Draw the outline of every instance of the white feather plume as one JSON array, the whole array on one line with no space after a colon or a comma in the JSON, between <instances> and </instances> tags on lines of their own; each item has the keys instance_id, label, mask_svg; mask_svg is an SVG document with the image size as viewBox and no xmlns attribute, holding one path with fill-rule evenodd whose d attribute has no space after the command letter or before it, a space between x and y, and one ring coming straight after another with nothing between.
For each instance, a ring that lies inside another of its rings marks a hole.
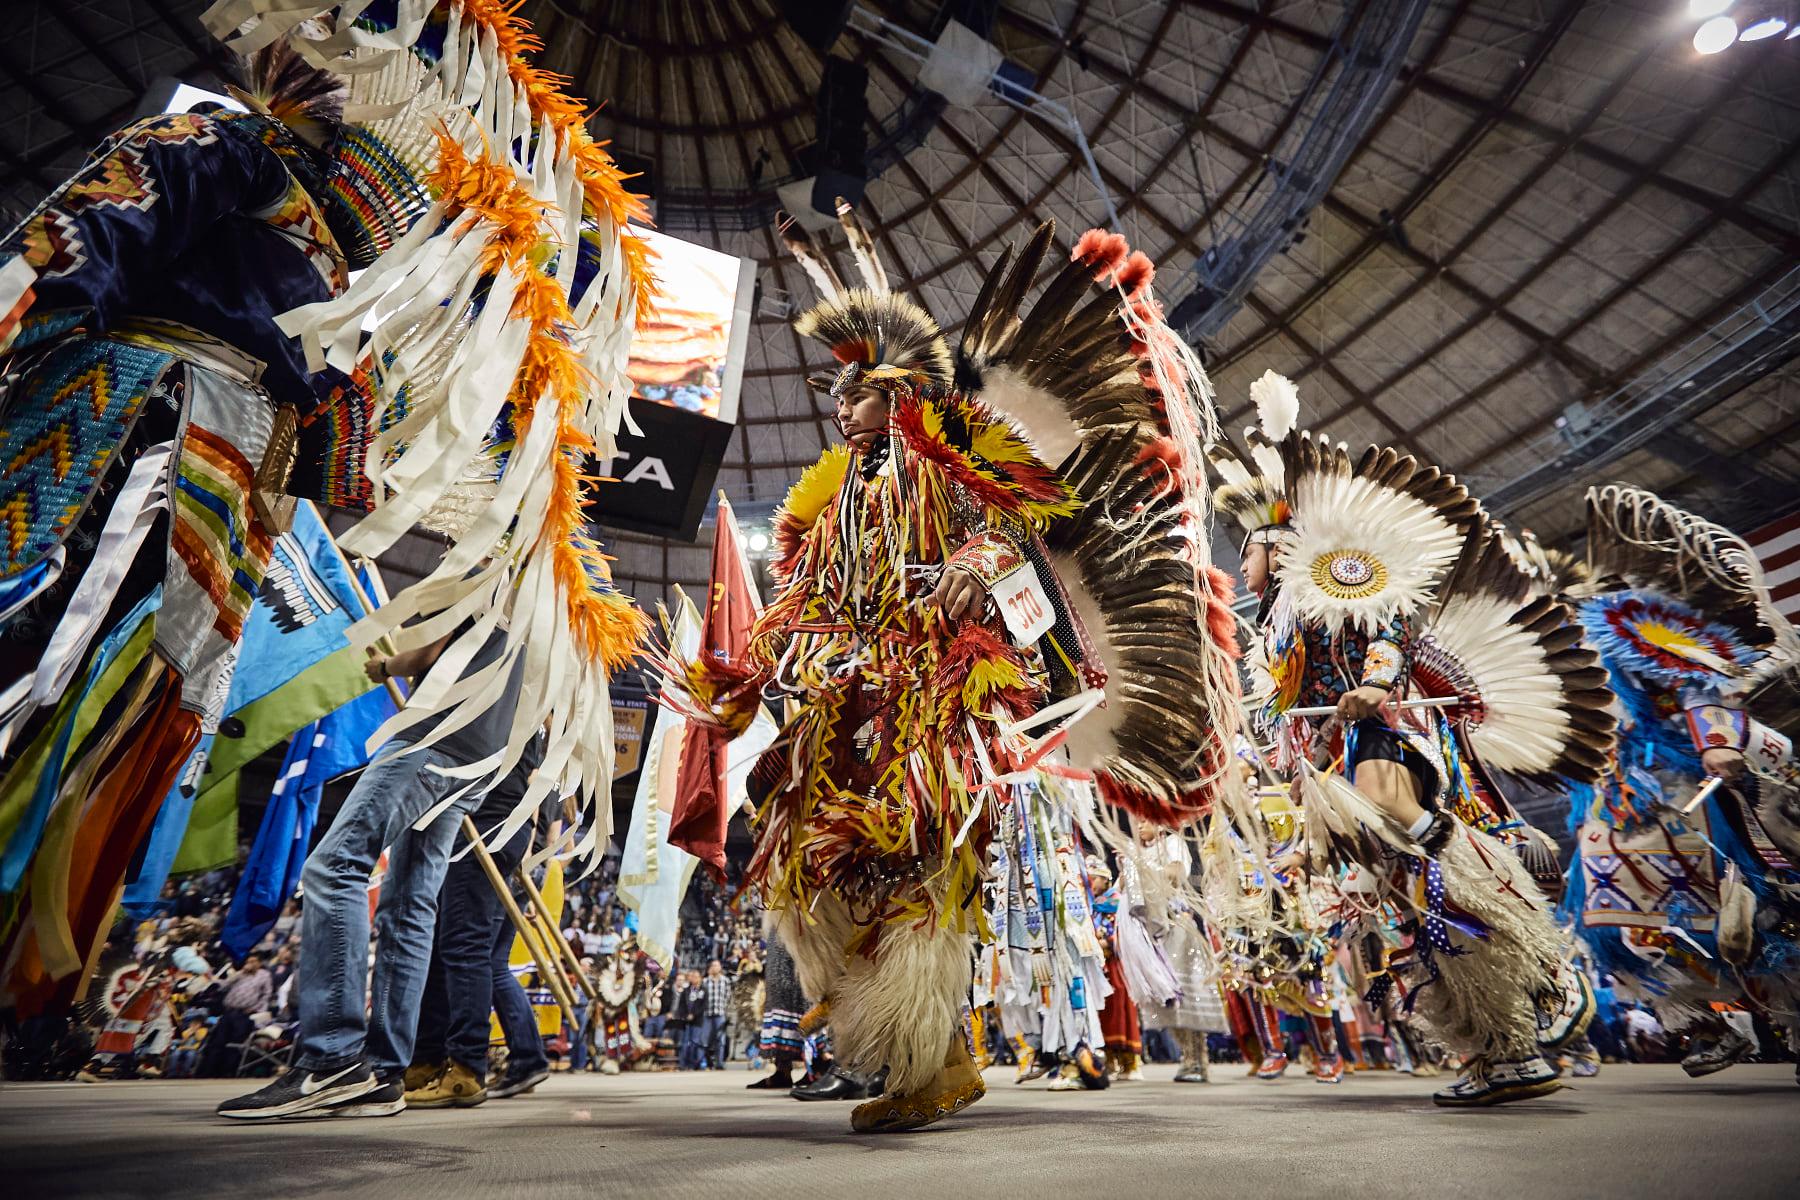
<instances>
[{"instance_id":1,"label":"white feather plume","mask_svg":"<svg viewBox=\"0 0 1800 1200\"><path fill-rule=\"evenodd\" d=\"M1265 435L1273 442L1278 442L1296 427L1299 410L1298 389L1292 381L1272 370L1268 370L1249 387L1250 397L1258 412L1260 425Z\"/></svg>"}]
</instances>

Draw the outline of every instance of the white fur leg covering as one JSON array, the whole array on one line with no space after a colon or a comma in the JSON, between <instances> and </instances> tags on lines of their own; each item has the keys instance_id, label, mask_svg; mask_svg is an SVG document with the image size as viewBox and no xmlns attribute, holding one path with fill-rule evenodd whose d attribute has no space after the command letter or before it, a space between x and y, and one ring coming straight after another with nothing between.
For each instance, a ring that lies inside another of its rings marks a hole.
<instances>
[{"instance_id":1,"label":"white fur leg covering","mask_svg":"<svg viewBox=\"0 0 1800 1200\"><path fill-rule=\"evenodd\" d=\"M943 1066L952 1036L958 1031L972 978L971 942L968 935L933 927L918 929L903 921L890 923L881 928L873 957L847 950L861 930L836 896L822 895L811 911L811 921L796 913L781 913L779 931L795 960L807 996L829 1000L834 1055L852 1072L867 1075L888 1067L888 1092L905 1096L928 1084Z\"/></svg>"},{"instance_id":2,"label":"white fur leg covering","mask_svg":"<svg viewBox=\"0 0 1800 1200\"><path fill-rule=\"evenodd\" d=\"M1514 853L1492 837L1464 825L1451 838L1439 858L1448 902L1482 922L1491 931L1486 941L1452 933L1455 944L1467 953L1434 956L1442 977L1418 991L1416 1011L1435 1038L1457 1054L1487 1054L1504 1061L1538 1054L1534 995L1554 987L1556 969L1566 953L1566 938L1555 924L1539 890Z\"/></svg>"},{"instance_id":3,"label":"white fur leg covering","mask_svg":"<svg viewBox=\"0 0 1800 1200\"><path fill-rule=\"evenodd\" d=\"M820 895L810 914L791 908L773 910L765 917L765 926L774 930L793 958L802 990L809 1005L832 999L845 966L845 948L858 931L846 907L833 894Z\"/></svg>"}]
</instances>

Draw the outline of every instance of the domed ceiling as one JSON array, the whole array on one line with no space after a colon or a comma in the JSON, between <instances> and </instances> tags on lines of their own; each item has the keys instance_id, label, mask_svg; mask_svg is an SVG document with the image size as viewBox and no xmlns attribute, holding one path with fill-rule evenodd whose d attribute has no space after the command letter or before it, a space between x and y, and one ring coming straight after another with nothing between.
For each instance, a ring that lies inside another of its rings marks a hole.
<instances>
[{"instance_id":1,"label":"domed ceiling","mask_svg":"<svg viewBox=\"0 0 1800 1200\"><path fill-rule=\"evenodd\" d=\"M1307 421L1355 444L1379 439L1441 462L1550 540L1578 533L1580 490L1604 479L1627 478L1745 527L1792 505L1800 490L1800 386L1790 361L1800 339L1800 40L1778 36L1700 57L1683 0L1361 1L1139 0L861 0L828 52L867 68L869 186L861 207L895 280L949 326L957 324L986 264L1038 221L1055 218L1064 245L1087 226L1111 221L1159 264L1158 293L1172 306L1196 290L1195 264L1243 246L1261 214L1331 134L1340 139L1311 209L1282 226L1280 245L1213 314L1198 340L1229 424L1243 424L1247 383L1270 367L1299 381ZM545 41L541 60L599 104L592 129L644 166L666 232L757 260L759 296L736 430L719 483L752 521L832 437L823 410L802 383L822 356L787 329L785 315L813 298L770 225L781 187L806 174L824 56L801 39L778 0L526 0L522 11ZM77 0L31 7L0 53L0 199L20 211L41 196L159 75L202 76L213 53L195 20L200 0ZM954 105L918 85L919 56L954 17L987 37L1022 91ZM620 580L646 600L707 576L706 533L697 547L623 534L616 542ZM1348 98L1333 83L1369 62L1341 52L1361 34L1364 46L1398 49L1389 77ZM1630 449L1595 463L1600 444Z\"/></svg>"}]
</instances>

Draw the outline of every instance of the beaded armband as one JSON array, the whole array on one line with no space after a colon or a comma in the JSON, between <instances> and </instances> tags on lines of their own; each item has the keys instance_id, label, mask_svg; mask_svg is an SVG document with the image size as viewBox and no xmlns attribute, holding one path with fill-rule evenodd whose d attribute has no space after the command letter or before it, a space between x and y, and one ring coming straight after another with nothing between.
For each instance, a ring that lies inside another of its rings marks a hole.
<instances>
[{"instance_id":1,"label":"beaded armband","mask_svg":"<svg viewBox=\"0 0 1800 1200\"><path fill-rule=\"evenodd\" d=\"M1704 704L1686 708L1685 714L1693 744L1701 752L1711 749L1725 749L1743 751L1748 743L1749 727L1749 716L1742 711L1715 704Z\"/></svg>"},{"instance_id":2,"label":"beaded armband","mask_svg":"<svg viewBox=\"0 0 1800 1200\"><path fill-rule=\"evenodd\" d=\"M1404 661L1400 648L1392 642L1382 639L1369 642L1364 659L1360 682L1364 686L1375 687L1385 691L1392 690L1399 681Z\"/></svg>"},{"instance_id":3,"label":"beaded armband","mask_svg":"<svg viewBox=\"0 0 1800 1200\"><path fill-rule=\"evenodd\" d=\"M976 577L986 591L992 592L997 585L1027 564L1024 555L1016 544L1002 535L991 531L985 531L978 534L953 554L946 564L946 568L961 568Z\"/></svg>"}]
</instances>

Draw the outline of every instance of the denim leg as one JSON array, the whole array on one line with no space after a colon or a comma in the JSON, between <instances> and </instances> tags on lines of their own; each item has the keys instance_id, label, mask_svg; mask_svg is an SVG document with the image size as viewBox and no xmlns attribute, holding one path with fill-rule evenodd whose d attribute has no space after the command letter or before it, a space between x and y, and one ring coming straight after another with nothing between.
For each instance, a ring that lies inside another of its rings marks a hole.
<instances>
[{"instance_id":1,"label":"denim leg","mask_svg":"<svg viewBox=\"0 0 1800 1200\"><path fill-rule=\"evenodd\" d=\"M724 1070L728 1054L727 1017L716 1015L707 1018L707 1043L706 1050L709 1068L716 1070Z\"/></svg>"},{"instance_id":2,"label":"denim leg","mask_svg":"<svg viewBox=\"0 0 1800 1200\"><path fill-rule=\"evenodd\" d=\"M419 1005L435 934L438 896L462 815L473 810L482 798L479 791L467 793L423 831L413 830L410 823L461 783L422 769L418 789L422 802L404 806L389 845L389 865L375 918L377 953L372 978L366 1056L372 1068L382 1077L397 1074L411 1062Z\"/></svg>"},{"instance_id":3,"label":"denim leg","mask_svg":"<svg viewBox=\"0 0 1800 1200\"><path fill-rule=\"evenodd\" d=\"M301 1032L298 1066L313 1071L335 1070L357 1059L363 1053L366 1035L369 938L368 882L384 846L446 791L450 781L425 773L425 763L440 760L432 750L383 761L363 772L322 840L307 858L302 874L304 897L302 938L305 949L297 967L296 1003Z\"/></svg>"},{"instance_id":4,"label":"denim leg","mask_svg":"<svg viewBox=\"0 0 1800 1200\"><path fill-rule=\"evenodd\" d=\"M440 897L439 946L448 993L448 1033L445 1046L451 1059L485 1076L489 1041L489 1016L492 1007L493 979L490 963L495 921L505 919L501 904L478 859L472 853L450 865Z\"/></svg>"},{"instance_id":5,"label":"denim leg","mask_svg":"<svg viewBox=\"0 0 1800 1200\"><path fill-rule=\"evenodd\" d=\"M509 959L514 933L509 920L504 920L495 932L490 961L493 1006L498 1015L509 1053L508 1071L523 1074L547 1067L548 1060L533 1011L524 990L510 970Z\"/></svg>"},{"instance_id":6,"label":"denim leg","mask_svg":"<svg viewBox=\"0 0 1800 1200\"><path fill-rule=\"evenodd\" d=\"M421 1002L412 1059L414 1064L441 1064L448 1056L447 1042L451 1010L442 950L444 931L444 906L440 899L440 912L435 939Z\"/></svg>"}]
</instances>

